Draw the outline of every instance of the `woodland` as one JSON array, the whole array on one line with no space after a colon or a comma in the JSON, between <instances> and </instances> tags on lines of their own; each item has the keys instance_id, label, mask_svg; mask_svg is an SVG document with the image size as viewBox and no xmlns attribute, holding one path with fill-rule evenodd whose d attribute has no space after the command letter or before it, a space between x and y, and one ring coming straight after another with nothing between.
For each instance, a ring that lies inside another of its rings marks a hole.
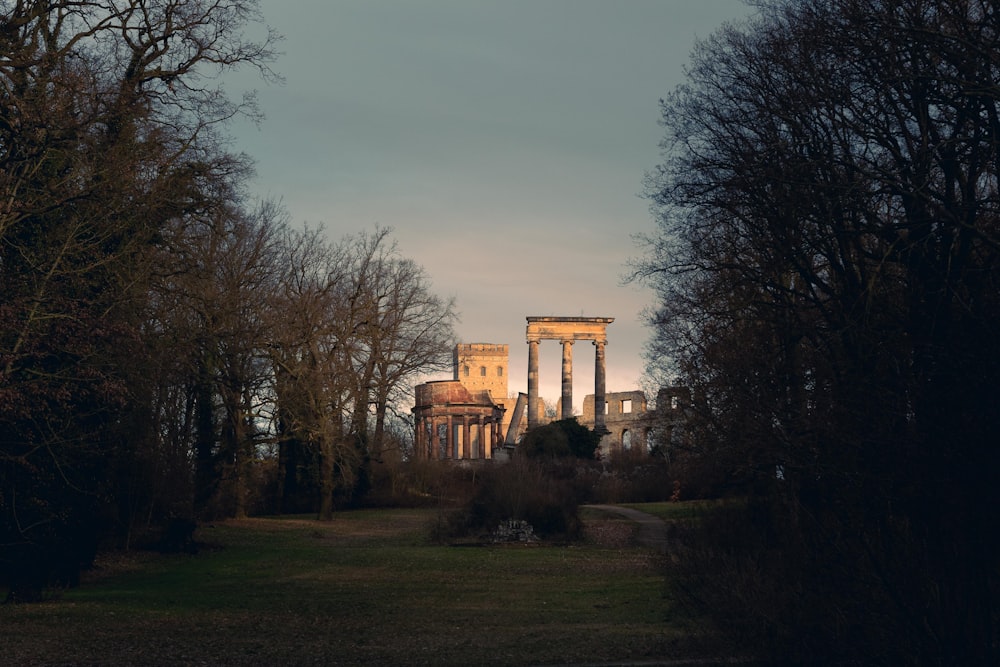
<instances>
[{"instance_id":1,"label":"woodland","mask_svg":"<svg viewBox=\"0 0 1000 667\"><path fill-rule=\"evenodd\" d=\"M692 390L693 406L685 457L691 474L674 474L744 498L744 505L713 517L693 543L686 591L755 654L794 664L998 664L1000 450L1000 184L1000 8L988 0L764 0L746 23L726 26L698 44L688 65L686 83L662 100L663 162L648 178L647 190L658 225L639 272L658 293L651 315L650 364Z\"/></svg>"},{"instance_id":2,"label":"woodland","mask_svg":"<svg viewBox=\"0 0 1000 667\"><path fill-rule=\"evenodd\" d=\"M661 100L662 163L648 174L645 189L657 226L630 272L653 291L647 359L651 384L686 388L683 427L659 434L650 451L622 457L622 475L573 459L592 455L594 443L566 427L557 438L529 437L536 464L461 473L468 505L439 525L442 540L507 517L503 503L533 512L562 539L579 530L575 505L601 484L617 484L600 502L634 498L640 483L674 499L722 498L700 517L672 527L667 563L671 595L716 634L728 655L769 664L991 665L1000 663L1000 231L1000 10L992 0L755 0L750 18L722 27L694 47L683 84ZM391 466L407 459L408 428L398 407L417 374L447 368L454 342L455 304L433 294L426 272L398 249L388 228L332 240L320 229L294 228L279 203L249 197L252 161L233 150L224 131L230 118L258 115L252 95L233 100L221 85L224 73L248 68L271 80L280 37L263 26L254 0L0 1L0 566L10 601L37 601L49 585L72 585L98 549L137 547L162 530L193 531L193 522L266 513L310 513L323 521L398 485Z\"/></svg>"},{"instance_id":3,"label":"woodland","mask_svg":"<svg viewBox=\"0 0 1000 667\"><path fill-rule=\"evenodd\" d=\"M398 406L416 373L438 371L450 362L456 312L453 303L434 294L425 270L402 254L386 227L333 241L322 229L291 228L280 203L253 200L246 189L254 167L249 157L231 150L225 126L233 117L260 117L252 93L234 100L223 89L224 74L243 68L271 81L279 36L262 24L256 2L248 0L186 0L99 2L17 0L0 4L0 543L0 564L11 600L31 601L52 583L72 585L98 548L139 546L158 530L185 531L192 521L267 512L314 511L323 519L366 493L374 464L402 457Z\"/></svg>"}]
</instances>

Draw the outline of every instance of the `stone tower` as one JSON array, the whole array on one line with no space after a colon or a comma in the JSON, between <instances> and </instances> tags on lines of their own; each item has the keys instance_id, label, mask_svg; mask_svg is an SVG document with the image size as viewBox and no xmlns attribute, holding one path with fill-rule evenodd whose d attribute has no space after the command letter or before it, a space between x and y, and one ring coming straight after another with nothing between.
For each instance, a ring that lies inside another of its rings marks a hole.
<instances>
[{"instance_id":1,"label":"stone tower","mask_svg":"<svg viewBox=\"0 0 1000 667\"><path fill-rule=\"evenodd\" d=\"M509 348L508 344L471 343L456 345L454 352L454 380L460 381L467 389L473 392L487 390L495 403L505 404L508 393L508 368Z\"/></svg>"}]
</instances>

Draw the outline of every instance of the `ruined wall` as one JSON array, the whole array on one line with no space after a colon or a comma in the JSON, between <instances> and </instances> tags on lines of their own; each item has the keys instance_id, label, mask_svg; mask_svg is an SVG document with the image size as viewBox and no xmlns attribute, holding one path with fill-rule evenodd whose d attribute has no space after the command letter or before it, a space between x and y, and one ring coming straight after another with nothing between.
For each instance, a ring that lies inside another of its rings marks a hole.
<instances>
[{"instance_id":1,"label":"ruined wall","mask_svg":"<svg viewBox=\"0 0 1000 667\"><path fill-rule=\"evenodd\" d=\"M602 438L601 445L602 453L607 454L613 449L626 448L626 449L639 448L645 449L648 445L649 435L655 424L655 412L648 410L645 394L641 391L628 391L606 393L604 423L608 433ZM584 400L583 414L578 420L582 425L593 429L595 421L595 395L587 395Z\"/></svg>"},{"instance_id":2,"label":"ruined wall","mask_svg":"<svg viewBox=\"0 0 1000 667\"><path fill-rule=\"evenodd\" d=\"M687 387L671 386L661 388L657 395L657 422L656 427L660 432L662 443L668 448L682 444L688 439L687 425L690 418L692 405L692 396L690 391Z\"/></svg>"},{"instance_id":3,"label":"ruined wall","mask_svg":"<svg viewBox=\"0 0 1000 667\"><path fill-rule=\"evenodd\" d=\"M508 396L509 345L504 344L480 343L456 344L453 354L453 380L435 381L418 386L414 414L423 425L416 428L424 456L451 458L489 458L493 444L501 445L515 412L516 398ZM586 395L583 404L583 415L577 420L591 430L599 422L605 434L600 443L604 455L619 449L648 448L654 428L666 429L668 441L683 434L684 406L691 401L686 389L674 387L661 390L657 397L659 409L649 411L645 394L641 391L611 392L603 395L602 416L595 415L596 394ZM598 336L611 318L528 318L533 327L562 325L571 328L570 333L587 339ZM522 418L520 433L524 431L529 420L526 413ZM450 423L448 438L438 435ZM543 333L557 334L561 331L545 329ZM540 417L538 423L548 422Z\"/></svg>"}]
</instances>

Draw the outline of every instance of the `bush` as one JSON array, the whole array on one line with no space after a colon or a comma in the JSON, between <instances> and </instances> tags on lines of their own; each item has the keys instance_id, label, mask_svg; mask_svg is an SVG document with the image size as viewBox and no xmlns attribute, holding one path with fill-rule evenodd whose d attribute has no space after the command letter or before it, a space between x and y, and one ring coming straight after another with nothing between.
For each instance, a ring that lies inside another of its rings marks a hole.
<instances>
[{"instance_id":1,"label":"bush","mask_svg":"<svg viewBox=\"0 0 1000 667\"><path fill-rule=\"evenodd\" d=\"M377 464L373 466L372 489L365 498L365 505L371 507L432 507L437 506L452 507L466 504L473 492L476 479L482 466L477 463L470 465L457 464L451 461L429 460L410 460L389 466Z\"/></svg>"},{"instance_id":2,"label":"bush","mask_svg":"<svg viewBox=\"0 0 1000 667\"><path fill-rule=\"evenodd\" d=\"M6 596L0 600L9 603L25 603L42 601L54 589L72 588L79 585L81 572L92 566L99 545L97 536L103 532L104 527L78 519L76 523L46 526L47 530L36 531L36 536L42 537L35 542L23 541L6 544L0 550L0 589L6 589Z\"/></svg>"},{"instance_id":3,"label":"bush","mask_svg":"<svg viewBox=\"0 0 1000 667\"><path fill-rule=\"evenodd\" d=\"M916 607L902 615L899 610L907 604L908 586L933 584L914 576L912 582L887 580L873 541L886 538L897 542L898 559L904 561L915 551L902 532L883 538L850 531L832 532L814 512L804 512L801 506L775 495L769 497L751 496L746 502L730 501L707 511L695 521L672 526L670 580L675 597L699 616L712 622L722 638L730 642L729 653L748 655L769 665L824 664L928 664L927 656L936 655L929 664L976 664L943 659L952 648L943 644L928 650L929 643L941 640L927 635Z\"/></svg>"},{"instance_id":4,"label":"bush","mask_svg":"<svg viewBox=\"0 0 1000 667\"><path fill-rule=\"evenodd\" d=\"M477 479L473 496L469 502L440 521L435 528L435 537L441 541L465 537L485 538L503 521L511 519L528 521L539 538L569 540L579 538L581 531L581 523L578 514L577 496L571 483L548 473L540 463L517 454L507 464L495 464L484 469Z\"/></svg>"},{"instance_id":5,"label":"bush","mask_svg":"<svg viewBox=\"0 0 1000 667\"><path fill-rule=\"evenodd\" d=\"M525 455L534 458L558 458L572 456L585 459L593 459L600 442L600 436L578 423L575 417L554 422L532 429L526 433L519 448Z\"/></svg>"},{"instance_id":6,"label":"bush","mask_svg":"<svg viewBox=\"0 0 1000 667\"><path fill-rule=\"evenodd\" d=\"M605 460L603 473L594 483L592 493L593 502L608 503L635 503L665 501L671 499L674 486L667 462L661 457L655 457L640 449L613 450L610 457Z\"/></svg>"}]
</instances>

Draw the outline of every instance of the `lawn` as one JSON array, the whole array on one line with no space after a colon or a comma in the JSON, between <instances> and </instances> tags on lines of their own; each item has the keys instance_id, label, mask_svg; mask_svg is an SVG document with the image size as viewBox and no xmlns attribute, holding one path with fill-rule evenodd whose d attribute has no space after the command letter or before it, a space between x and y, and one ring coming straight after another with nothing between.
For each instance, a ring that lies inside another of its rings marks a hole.
<instances>
[{"instance_id":1,"label":"lawn","mask_svg":"<svg viewBox=\"0 0 1000 667\"><path fill-rule=\"evenodd\" d=\"M621 506L634 508L659 517L668 522L673 522L695 520L719 506L728 503L739 503L744 501L737 499L729 499L727 500L700 500L676 502L658 502L631 504L625 503Z\"/></svg>"},{"instance_id":2,"label":"lawn","mask_svg":"<svg viewBox=\"0 0 1000 667\"><path fill-rule=\"evenodd\" d=\"M428 526L436 516L431 509L344 512L327 524L300 517L228 521L200 527L196 537L204 546L197 555L157 556L103 563L83 586L40 605L0 606L4 665L268 665L272 664L495 665L613 663L684 659L701 653L696 624L674 610L666 594L662 557L612 536L622 522L588 522L590 539L576 545L439 546L428 541Z\"/></svg>"}]
</instances>

